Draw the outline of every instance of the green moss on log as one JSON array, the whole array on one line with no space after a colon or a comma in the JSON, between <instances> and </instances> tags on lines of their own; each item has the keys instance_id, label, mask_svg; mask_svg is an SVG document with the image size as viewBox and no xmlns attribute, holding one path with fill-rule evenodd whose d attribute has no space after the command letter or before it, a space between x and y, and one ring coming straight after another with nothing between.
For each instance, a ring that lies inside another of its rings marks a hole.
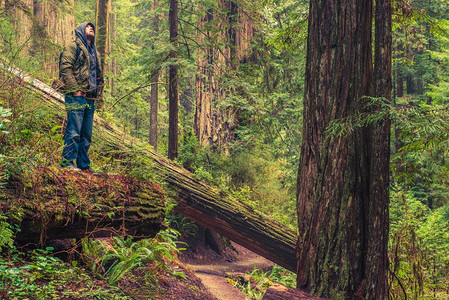
<instances>
[{"instance_id":1,"label":"green moss on log","mask_svg":"<svg viewBox=\"0 0 449 300\"><path fill-rule=\"evenodd\" d=\"M78 226L99 230L103 228L109 228L120 234L147 233L160 227L165 216L164 190L155 184L142 182L134 178L117 175L98 174L94 175L55 167L35 168L31 173L25 173L19 178L13 178L2 191L0 202L0 210L11 219L21 223L22 230L28 234L39 233L45 237L47 231L58 227L59 235L64 236L64 226L68 230ZM85 234L90 234L87 229ZM67 238L71 234L67 232ZM129 228L133 228L132 233Z\"/></svg>"}]
</instances>

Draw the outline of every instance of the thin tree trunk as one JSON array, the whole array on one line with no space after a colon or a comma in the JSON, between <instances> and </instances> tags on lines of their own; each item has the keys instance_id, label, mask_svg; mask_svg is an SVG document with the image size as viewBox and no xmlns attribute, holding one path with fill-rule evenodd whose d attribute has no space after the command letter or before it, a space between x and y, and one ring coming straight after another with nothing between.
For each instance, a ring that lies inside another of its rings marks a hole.
<instances>
[{"instance_id":1,"label":"thin tree trunk","mask_svg":"<svg viewBox=\"0 0 449 300\"><path fill-rule=\"evenodd\" d=\"M149 140L149 144L153 147L154 151L157 151L157 140L158 118L158 87L157 83L159 78L159 73L157 73L153 78L151 87L150 98L150 119Z\"/></svg>"},{"instance_id":2,"label":"thin tree trunk","mask_svg":"<svg viewBox=\"0 0 449 300\"><path fill-rule=\"evenodd\" d=\"M158 117L158 90L159 70L152 79L152 82L150 94L150 119L149 140L149 144L153 147L154 151L157 151L157 139ZM159 31L158 30L158 20L157 15L152 21L155 32ZM158 1L154 0L152 9L155 10L158 5Z\"/></svg>"},{"instance_id":3,"label":"thin tree trunk","mask_svg":"<svg viewBox=\"0 0 449 300\"><path fill-rule=\"evenodd\" d=\"M96 5L96 38L95 36L97 50L100 54L101 61L102 65L102 69L104 70L105 62L107 54L108 45L109 23L109 14L110 0L97 0Z\"/></svg>"},{"instance_id":4,"label":"thin tree trunk","mask_svg":"<svg viewBox=\"0 0 449 300\"><path fill-rule=\"evenodd\" d=\"M390 140L381 129L376 137L371 127L355 128L351 121L361 113L370 113L365 96L373 96L372 36L373 0L348 0L336 2L329 0L312 0L310 4L304 106L303 140L298 178L298 218L299 236L297 246L298 267L297 272L297 283L299 288L305 288L320 296L330 298L359 299L380 299L375 295L385 295L385 266L379 257L386 257L385 231L374 233L378 223L389 223L383 207L380 212L373 207L380 202L388 201L384 188L389 176L386 166L372 166L373 162L389 160L384 147L375 145L382 139ZM331 134L337 126L332 121L352 130L340 135ZM380 291L373 293L373 285L379 284ZM383 198L376 200L371 193ZM375 251L383 251L370 258ZM382 51L392 51L386 46ZM381 247L375 246L376 241L380 243ZM387 76L383 73L377 79Z\"/></svg>"},{"instance_id":5,"label":"thin tree trunk","mask_svg":"<svg viewBox=\"0 0 449 300\"><path fill-rule=\"evenodd\" d=\"M115 12L116 6L114 5L112 9L111 18L111 52L112 54L114 50L115 52L115 45L113 48L112 44L117 42L117 15ZM110 87L111 95L115 97L115 80L117 73L116 54L112 56L111 63L111 67L112 77L110 83Z\"/></svg>"},{"instance_id":6,"label":"thin tree trunk","mask_svg":"<svg viewBox=\"0 0 449 300\"><path fill-rule=\"evenodd\" d=\"M173 160L177 157L178 153L178 83L177 59L178 55L176 49L177 45L178 25L178 0L170 0L169 22L170 24L170 41L173 48L170 52L172 63L169 68L169 131L168 154L168 158Z\"/></svg>"},{"instance_id":7,"label":"thin tree trunk","mask_svg":"<svg viewBox=\"0 0 449 300\"><path fill-rule=\"evenodd\" d=\"M112 0L108 0L108 10L107 37L106 36L107 40L106 46L105 57L109 57L111 56L112 46L112 36L114 33L115 28L113 24L114 20L114 14L112 10ZM105 63L104 73L112 73L112 61L114 58L113 59L109 59L109 63L106 65ZM112 86L112 76L108 76L106 80L106 84L110 87Z\"/></svg>"},{"instance_id":8,"label":"thin tree trunk","mask_svg":"<svg viewBox=\"0 0 449 300\"><path fill-rule=\"evenodd\" d=\"M107 56L108 43L109 39L108 40L109 30L108 32L109 26L109 16L110 0L97 0L96 5L96 46L100 54L101 62L101 67L104 72L105 70L105 63ZM103 107L103 99L100 99L100 109L104 108Z\"/></svg>"},{"instance_id":9,"label":"thin tree trunk","mask_svg":"<svg viewBox=\"0 0 449 300\"><path fill-rule=\"evenodd\" d=\"M401 78L399 74L397 76L397 83L396 96L399 97L403 97L404 93L404 86L403 88L404 81L402 77ZM398 71L397 73L399 73Z\"/></svg>"},{"instance_id":10,"label":"thin tree trunk","mask_svg":"<svg viewBox=\"0 0 449 300\"><path fill-rule=\"evenodd\" d=\"M409 74L406 78L406 88L407 94L414 94L415 92L415 87L414 78L410 75Z\"/></svg>"}]
</instances>

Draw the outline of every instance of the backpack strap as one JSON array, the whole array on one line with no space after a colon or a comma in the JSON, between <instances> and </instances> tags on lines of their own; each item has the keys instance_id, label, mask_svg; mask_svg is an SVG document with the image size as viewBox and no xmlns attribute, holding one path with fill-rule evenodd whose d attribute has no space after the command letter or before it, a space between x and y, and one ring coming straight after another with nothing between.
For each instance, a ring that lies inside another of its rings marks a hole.
<instances>
[{"instance_id":1,"label":"backpack strap","mask_svg":"<svg viewBox=\"0 0 449 300\"><path fill-rule=\"evenodd\" d=\"M78 60L78 64L79 64L78 66L79 68L81 63L79 58L81 50L81 49L76 41L75 40L76 47L77 45L76 52L76 60Z\"/></svg>"}]
</instances>

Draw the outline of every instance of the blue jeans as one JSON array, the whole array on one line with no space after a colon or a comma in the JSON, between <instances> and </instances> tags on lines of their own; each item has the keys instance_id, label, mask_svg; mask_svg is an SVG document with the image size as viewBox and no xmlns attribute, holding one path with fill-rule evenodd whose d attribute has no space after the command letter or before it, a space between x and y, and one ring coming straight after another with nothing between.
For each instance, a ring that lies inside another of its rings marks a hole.
<instances>
[{"instance_id":1,"label":"blue jeans","mask_svg":"<svg viewBox=\"0 0 449 300\"><path fill-rule=\"evenodd\" d=\"M65 102L67 113L67 125L64 140L64 146L62 156L62 166L73 165L75 160L76 160L77 167L81 169L86 169L90 166L90 161L87 154L91 143L93 125L94 107L94 100L89 100L82 96L74 96L69 94L65 96Z\"/></svg>"}]
</instances>

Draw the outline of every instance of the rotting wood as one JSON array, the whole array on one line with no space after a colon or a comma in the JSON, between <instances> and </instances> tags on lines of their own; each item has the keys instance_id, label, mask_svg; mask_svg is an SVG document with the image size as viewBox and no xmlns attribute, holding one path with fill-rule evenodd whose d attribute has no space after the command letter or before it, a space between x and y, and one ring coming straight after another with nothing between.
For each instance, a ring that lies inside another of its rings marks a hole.
<instances>
[{"instance_id":1,"label":"rotting wood","mask_svg":"<svg viewBox=\"0 0 449 300\"><path fill-rule=\"evenodd\" d=\"M94 130L101 130L102 138L114 148L125 152L130 151L139 147L140 153L147 155L154 163L154 167L158 170L170 189L171 197L178 201L176 211L207 227L254 252L293 272L296 270L295 244L297 235L295 231L270 219L217 188L208 185L194 178L194 175L153 151L150 147L145 146L138 140L128 135L96 115L94 121ZM64 102L63 96L41 82L13 68L8 68L9 72L22 79L32 90L42 92L41 98L63 109L62 103Z\"/></svg>"}]
</instances>

